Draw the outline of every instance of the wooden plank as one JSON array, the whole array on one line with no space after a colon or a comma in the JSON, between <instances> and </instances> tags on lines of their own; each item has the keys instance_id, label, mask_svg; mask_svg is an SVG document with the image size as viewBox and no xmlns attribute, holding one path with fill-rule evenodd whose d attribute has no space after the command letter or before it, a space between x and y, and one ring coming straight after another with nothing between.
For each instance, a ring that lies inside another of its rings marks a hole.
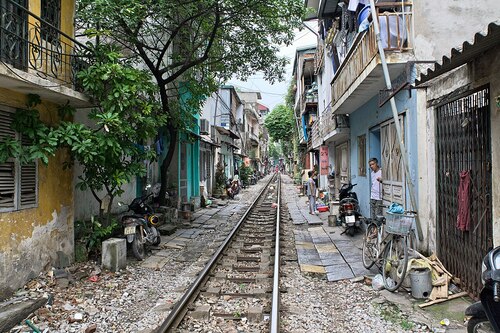
<instances>
[{"instance_id":1,"label":"wooden plank","mask_svg":"<svg viewBox=\"0 0 500 333\"><path fill-rule=\"evenodd\" d=\"M46 304L47 298L41 298L35 300L14 304L3 307L0 313L0 332L4 332L8 331L39 308Z\"/></svg>"},{"instance_id":2,"label":"wooden plank","mask_svg":"<svg viewBox=\"0 0 500 333\"><path fill-rule=\"evenodd\" d=\"M468 293L466 292L459 292L461 293L454 294L444 299L437 299L430 302L419 304L419 307L422 308L436 304L461 297L468 296Z\"/></svg>"}]
</instances>

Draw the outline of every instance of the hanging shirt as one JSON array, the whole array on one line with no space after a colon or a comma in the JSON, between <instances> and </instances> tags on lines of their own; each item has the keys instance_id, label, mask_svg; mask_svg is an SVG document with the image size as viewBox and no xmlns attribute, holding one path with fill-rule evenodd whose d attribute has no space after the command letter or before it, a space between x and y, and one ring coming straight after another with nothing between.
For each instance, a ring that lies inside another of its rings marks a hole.
<instances>
[{"instance_id":1,"label":"hanging shirt","mask_svg":"<svg viewBox=\"0 0 500 333\"><path fill-rule=\"evenodd\" d=\"M371 199L380 200L382 200L381 191L382 184L376 179L380 177L382 177L382 172L380 168L377 172L375 172L371 171Z\"/></svg>"}]
</instances>

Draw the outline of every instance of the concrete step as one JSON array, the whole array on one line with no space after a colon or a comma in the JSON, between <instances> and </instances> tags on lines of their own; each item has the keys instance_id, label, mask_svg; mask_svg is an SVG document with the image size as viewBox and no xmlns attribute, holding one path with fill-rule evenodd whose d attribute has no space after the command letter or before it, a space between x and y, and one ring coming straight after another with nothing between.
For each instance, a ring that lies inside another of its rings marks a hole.
<instances>
[{"instance_id":1,"label":"concrete step","mask_svg":"<svg viewBox=\"0 0 500 333\"><path fill-rule=\"evenodd\" d=\"M177 230L177 226L176 226L172 224L165 224L161 226L158 229L161 235L172 235Z\"/></svg>"}]
</instances>

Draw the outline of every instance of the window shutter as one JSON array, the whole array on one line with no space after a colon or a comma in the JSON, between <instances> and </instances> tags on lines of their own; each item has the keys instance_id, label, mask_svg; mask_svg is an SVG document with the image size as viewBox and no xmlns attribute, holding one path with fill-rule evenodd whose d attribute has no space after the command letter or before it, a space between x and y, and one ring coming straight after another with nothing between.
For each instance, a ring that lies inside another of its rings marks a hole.
<instances>
[{"instance_id":1,"label":"window shutter","mask_svg":"<svg viewBox=\"0 0 500 333\"><path fill-rule=\"evenodd\" d=\"M15 161L9 161L0 165L0 210L10 210L15 208ZM0 110L0 142L4 139L9 137L13 138L17 137L15 131L11 129L12 113L4 110Z\"/></svg>"},{"instance_id":2,"label":"window shutter","mask_svg":"<svg viewBox=\"0 0 500 333\"><path fill-rule=\"evenodd\" d=\"M28 206L32 206L37 204L37 164L35 162L24 165L21 165L21 169L20 194L20 204L21 208Z\"/></svg>"},{"instance_id":3,"label":"window shutter","mask_svg":"<svg viewBox=\"0 0 500 333\"><path fill-rule=\"evenodd\" d=\"M33 206L37 204L37 162L29 162L31 163L22 164L20 167L20 192L19 190L20 199L19 200L20 208L25 208L29 206ZM28 138L24 136L21 136L21 144L24 146L28 146L32 145L32 141Z\"/></svg>"},{"instance_id":4,"label":"window shutter","mask_svg":"<svg viewBox=\"0 0 500 333\"><path fill-rule=\"evenodd\" d=\"M0 210L9 209L15 209L15 200L14 202L15 194L15 163L12 161L6 163L0 164Z\"/></svg>"},{"instance_id":5,"label":"window shutter","mask_svg":"<svg viewBox=\"0 0 500 333\"><path fill-rule=\"evenodd\" d=\"M0 141L3 141L3 139L9 137L13 138L17 137L15 131L11 128L12 118L12 113L7 111L3 110L0 109Z\"/></svg>"}]
</instances>

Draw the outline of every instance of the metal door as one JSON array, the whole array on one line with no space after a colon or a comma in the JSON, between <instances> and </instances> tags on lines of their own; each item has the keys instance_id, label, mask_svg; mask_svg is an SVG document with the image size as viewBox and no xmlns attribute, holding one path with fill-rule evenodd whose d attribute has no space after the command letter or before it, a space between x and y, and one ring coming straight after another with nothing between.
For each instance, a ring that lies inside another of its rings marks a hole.
<instances>
[{"instance_id":1,"label":"metal door","mask_svg":"<svg viewBox=\"0 0 500 333\"><path fill-rule=\"evenodd\" d=\"M382 198L385 205L395 202L405 206L405 183L402 156L395 126L395 122L392 120L384 123L380 126L381 138L381 164L383 185L382 188ZM400 123L403 139L404 137L404 118L403 114L400 118Z\"/></svg>"},{"instance_id":2,"label":"metal door","mask_svg":"<svg viewBox=\"0 0 500 333\"><path fill-rule=\"evenodd\" d=\"M491 193L492 189L491 170L491 144L489 94L489 87L483 87L475 91L470 92L462 97L437 107L436 112L437 134L436 138L437 182L437 248L439 257L450 272L460 278L463 288L473 294L478 295L482 284L480 279L482 259L492 246L492 208ZM458 208L458 193L461 171L469 171L471 183L470 196L470 224L469 231L462 231L456 228Z\"/></svg>"}]
</instances>

